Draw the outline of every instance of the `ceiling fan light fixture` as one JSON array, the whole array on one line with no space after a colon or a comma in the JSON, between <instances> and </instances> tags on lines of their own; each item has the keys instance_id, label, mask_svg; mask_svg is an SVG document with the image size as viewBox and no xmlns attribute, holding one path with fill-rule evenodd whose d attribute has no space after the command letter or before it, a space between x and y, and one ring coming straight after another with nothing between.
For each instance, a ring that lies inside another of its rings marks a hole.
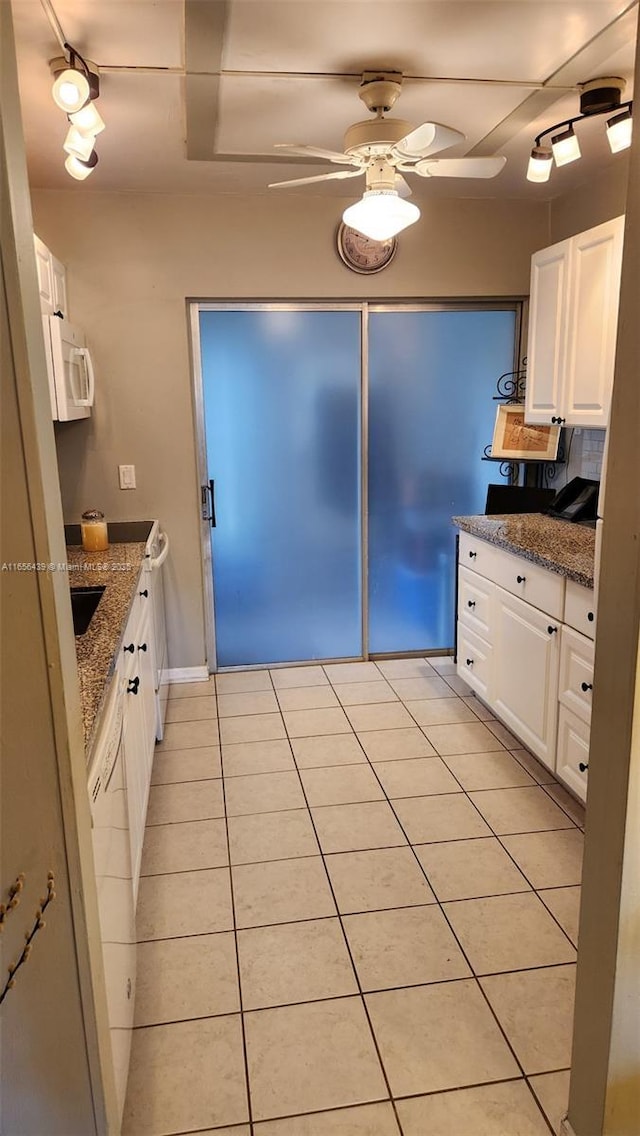
<instances>
[{"instance_id":1,"label":"ceiling fan light fixture","mask_svg":"<svg viewBox=\"0 0 640 1136\"><path fill-rule=\"evenodd\" d=\"M606 132L608 142L612 153L617 153L627 148L631 145L632 133L632 115L630 109L628 108L621 113L616 115L607 121Z\"/></svg>"},{"instance_id":2,"label":"ceiling fan light fixture","mask_svg":"<svg viewBox=\"0 0 640 1136\"><path fill-rule=\"evenodd\" d=\"M77 180L84 180L90 175L92 171L98 163L98 156L94 150L90 155L86 161L79 158L74 154L69 154L65 161L65 168L72 177Z\"/></svg>"},{"instance_id":3,"label":"ceiling fan light fixture","mask_svg":"<svg viewBox=\"0 0 640 1136\"><path fill-rule=\"evenodd\" d=\"M553 153L550 147L537 146L532 149L527 170L527 180L537 183L548 182L553 164Z\"/></svg>"},{"instance_id":4,"label":"ceiling fan light fixture","mask_svg":"<svg viewBox=\"0 0 640 1136\"><path fill-rule=\"evenodd\" d=\"M344 223L372 240L383 241L395 236L404 229L418 221L420 217L420 210L416 205L399 196L396 190L372 190L365 191L361 200L348 207L343 214Z\"/></svg>"},{"instance_id":5,"label":"ceiling fan light fixture","mask_svg":"<svg viewBox=\"0 0 640 1136\"><path fill-rule=\"evenodd\" d=\"M578 140L571 125L569 125L567 129L552 137L551 143L554 161L558 167L568 164L580 158L581 153Z\"/></svg>"}]
</instances>

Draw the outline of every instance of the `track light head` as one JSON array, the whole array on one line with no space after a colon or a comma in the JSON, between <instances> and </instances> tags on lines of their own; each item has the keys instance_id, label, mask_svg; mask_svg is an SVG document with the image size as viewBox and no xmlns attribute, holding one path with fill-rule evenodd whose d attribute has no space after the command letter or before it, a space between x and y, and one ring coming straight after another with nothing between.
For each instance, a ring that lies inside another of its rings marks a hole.
<instances>
[{"instance_id":1,"label":"track light head","mask_svg":"<svg viewBox=\"0 0 640 1136\"><path fill-rule=\"evenodd\" d=\"M52 59L49 65L54 81L52 88L52 96L57 105L68 114L77 112L90 101L99 97L99 77L97 65L90 61L83 60L73 49L69 47L69 61L63 56Z\"/></svg>"}]
</instances>

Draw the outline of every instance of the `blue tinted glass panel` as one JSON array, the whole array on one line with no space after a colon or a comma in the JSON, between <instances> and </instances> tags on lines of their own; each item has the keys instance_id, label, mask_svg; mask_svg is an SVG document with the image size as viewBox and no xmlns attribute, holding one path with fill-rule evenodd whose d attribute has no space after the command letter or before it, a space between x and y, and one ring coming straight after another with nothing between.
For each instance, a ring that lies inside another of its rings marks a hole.
<instances>
[{"instance_id":1,"label":"blue tinted glass panel","mask_svg":"<svg viewBox=\"0 0 640 1136\"><path fill-rule=\"evenodd\" d=\"M481 461L484 447L492 441L497 402L492 401L498 377L513 368L515 323L514 311L370 312L369 329L369 647L371 653L418 651L454 645L455 531L451 524L451 516L484 513L487 483L500 481L499 465Z\"/></svg>"},{"instance_id":2,"label":"blue tinted glass panel","mask_svg":"<svg viewBox=\"0 0 640 1136\"><path fill-rule=\"evenodd\" d=\"M218 666L361 656L360 457L360 316L358 312L263 311L206 311L199 314L209 477L215 478L217 526L212 532L216 636Z\"/></svg>"}]
</instances>

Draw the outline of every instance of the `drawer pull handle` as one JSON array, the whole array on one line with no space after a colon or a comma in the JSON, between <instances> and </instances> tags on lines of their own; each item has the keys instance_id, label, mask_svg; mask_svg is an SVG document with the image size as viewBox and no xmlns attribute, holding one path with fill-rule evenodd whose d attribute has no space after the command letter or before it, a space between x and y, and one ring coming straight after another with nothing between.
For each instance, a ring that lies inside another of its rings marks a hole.
<instances>
[{"instance_id":1,"label":"drawer pull handle","mask_svg":"<svg viewBox=\"0 0 640 1136\"><path fill-rule=\"evenodd\" d=\"M132 643L128 645L125 645L123 649L125 652L129 652L134 653L135 648L133 643Z\"/></svg>"},{"instance_id":2,"label":"drawer pull handle","mask_svg":"<svg viewBox=\"0 0 640 1136\"><path fill-rule=\"evenodd\" d=\"M147 650L147 645L146 643L142 643L142 644L138 646L138 650L141 651L146 652Z\"/></svg>"},{"instance_id":3,"label":"drawer pull handle","mask_svg":"<svg viewBox=\"0 0 640 1136\"><path fill-rule=\"evenodd\" d=\"M144 597L148 597L148 589L144 589L144 590L139 592L139 596Z\"/></svg>"},{"instance_id":4,"label":"drawer pull handle","mask_svg":"<svg viewBox=\"0 0 640 1136\"><path fill-rule=\"evenodd\" d=\"M469 667L473 665L474 661L473 659L467 658L466 661L466 665Z\"/></svg>"},{"instance_id":5,"label":"drawer pull handle","mask_svg":"<svg viewBox=\"0 0 640 1136\"><path fill-rule=\"evenodd\" d=\"M555 633L557 633L557 627L552 625L548 625L548 634L551 635Z\"/></svg>"},{"instance_id":6,"label":"drawer pull handle","mask_svg":"<svg viewBox=\"0 0 640 1136\"><path fill-rule=\"evenodd\" d=\"M587 692L593 689L593 687L591 683L583 682L582 681L581 686L582 691L586 693Z\"/></svg>"},{"instance_id":7,"label":"drawer pull handle","mask_svg":"<svg viewBox=\"0 0 640 1136\"><path fill-rule=\"evenodd\" d=\"M477 552L475 551L469 551L469 558L473 558L472 559L477 557Z\"/></svg>"},{"instance_id":8,"label":"drawer pull handle","mask_svg":"<svg viewBox=\"0 0 640 1136\"><path fill-rule=\"evenodd\" d=\"M587 618L589 622L593 622L594 620L594 613L590 610L587 614Z\"/></svg>"},{"instance_id":9,"label":"drawer pull handle","mask_svg":"<svg viewBox=\"0 0 640 1136\"><path fill-rule=\"evenodd\" d=\"M526 581L526 577L525 576L517 575L516 579L518 584L524 583Z\"/></svg>"},{"instance_id":10,"label":"drawer pull handle","mask_svg":"<svg viewBox=\"0 0 640 1136\"><path fill-rule=\"evenodd\" d=\"M137 695L140 682L140 678L137 676L133 679L129 680L127 689L127 693L131 693Z\"/></svg>"},{"instance_id":11,"label":"drawer pull handle","mask_svg":"<svg viewBox=\"0 0 640 1136\"><path fill-rule=\"evenodd\" d=\"M474 608L476 605L476 601L470 600L469 599L467 603L469 608Z\"/></svg>"},{"instance_id":12,"label":"drawer pull handle","mask_svg":"<svg viewBox=\"0 0 640 1136\"><path fill-rule=\"evenodd\" d=\"M583 773L587 771L589 766L589 765L588 761L587 763L579 762L578 766L579 770Z\"/></svg>"}]
</instances>

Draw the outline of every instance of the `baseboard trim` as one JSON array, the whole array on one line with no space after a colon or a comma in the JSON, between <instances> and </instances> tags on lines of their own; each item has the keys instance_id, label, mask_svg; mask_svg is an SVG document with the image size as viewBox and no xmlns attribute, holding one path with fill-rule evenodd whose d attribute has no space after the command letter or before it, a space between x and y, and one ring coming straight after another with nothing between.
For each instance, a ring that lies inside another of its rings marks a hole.
<instances>
[{"instance_id":1,"label":"baseboard trim","mask_svg":"<svg viewBox=\"0 0 640 1136\"><path fill-rule=\"evenodd\" d=\"M199 682L207 682L210 676L207 667L203 666L180 668L168 668L163 671L163 682L174 683Z\"/></svg>"},{"instance_id":2,"label":"baseboard trim","mask_svg":"<svg viewBox=\"0 0 640 1136\"><path fill-rule=\"evenodd\" d=\"M568 1117L564 1117L561 1121L560 1128L560 1136L576 1136L573 1129L569 1122Z\"/></svg>"}]
</instances>

